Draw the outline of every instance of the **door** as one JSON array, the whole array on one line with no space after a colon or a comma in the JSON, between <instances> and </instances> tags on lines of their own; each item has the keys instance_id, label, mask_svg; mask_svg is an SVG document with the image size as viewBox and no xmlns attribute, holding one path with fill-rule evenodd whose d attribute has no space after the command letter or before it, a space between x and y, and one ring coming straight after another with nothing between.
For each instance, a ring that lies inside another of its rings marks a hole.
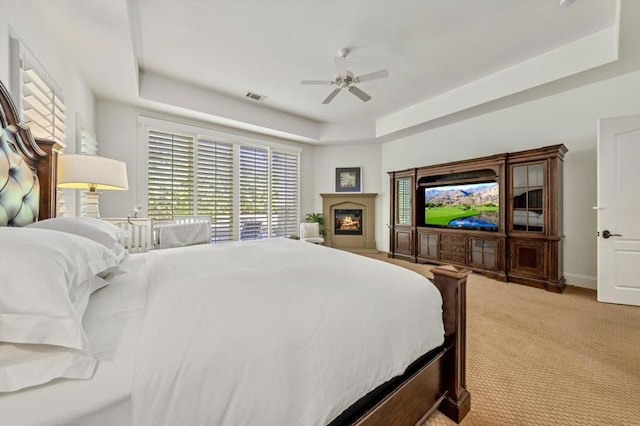
<instances>
[{"instance_id":1,"label":"door","mask_svg":"<svg viewBox=\"0 0 640 426\"><path fill-rule=\"evenodd\" d=\"M638 174L640 163L640 115L633 116L601 119L598 122L598 201L597 212L598 234L597 252L598 262L597 283L598 301L640 306L640 215L640 178Z\"/></svg>"}]
</instances>

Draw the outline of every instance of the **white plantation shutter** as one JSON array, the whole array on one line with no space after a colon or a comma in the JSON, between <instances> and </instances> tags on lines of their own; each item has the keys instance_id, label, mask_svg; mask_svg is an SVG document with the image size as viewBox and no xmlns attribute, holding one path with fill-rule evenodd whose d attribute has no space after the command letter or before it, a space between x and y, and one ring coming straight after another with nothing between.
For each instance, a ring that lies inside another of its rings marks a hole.
<instances>
[{"instance_id":1,"label":"white plantation shutter","mask_svg":"<svg viewBox=\"0 0 640 426\"><path fill-rule=\"evenodd\" d=\"M198 139L196 183L197 197L197 214L210 216L212 220L212 241L217 242L229 241L233 239L233 214L234 182L233 144L204 139Z\"/></svg>"},{"instance_id":2,"label":"white plantation shutter","mask_svg":"<svg viewBox=\"0 0 640 426\"><path fill-rule=\"evenodd\" d=\"M43 75L39 74L36 67L25 58L23 64L22 74L23 84L23 102L24 120L29 126L34 136L58 141L64 143L66 138L65 132L66 128L65 121L66 119L64 103L54 89L54 84L44 82L49 79Z\"/></svg>"},{"instance_id":3,"label":"white plantation shutter","mask_svg":"<svg viewBox=\"0 0 640 426\"><path fill-rule=\"evenodd\" d=\"M89 130L83 129L79 131L80 137L80 153L87 155L98 155L98 143L95 136ZM86 201L86 194L84 190L81 195L80 202L80 209L81 215L85 215L87 206Z\"/></svg>"},{"instance_id":4,"label":"white plantation shutter","mask_svg":"<svg viewBox=\"0 0 640 426\"><path fill-rule=\"evenodd\" d=\"M176 214L211 216L212 230L212 242L221 242L240 239L244 240L297 234L299 225L299 153L276 151L269 147L251 146L229 141L222 141L210 136L178 134L170 131L148 130L148 206L149 218L157 220L173 220Z\"/></svg>"},{"instance_id":5,"label":"white plantation shutter","mask_svg":"<svg viewBox=\"0 0 640 426\"><path fill-rule=\"evenodd\" d=\"M299 226L298 191L298 167L299 163L298 154L288 153L273 151L271 159L271 236L276 237L290 235L297 235Z\"/></svg>"},{"instance_id":6,"label":"white plantation shutter","mask_svg":"<svg viewBox=\"0 0 640 426\"><path fill-rule=\"evenodd\" d=\"M31 55L17 40L13 39L12 43L16 44L19 54L21 103L22 119L29 127L34 137L58 141L64 146L66 139L66 109L59 90L53 81L39 65ZM61 217L67 215L66 197L65 190L57 189L57 216Z\"/></svg>"},{"instance_id":7,"label":"white plantation shutter","mask_svg":"<svg viewBox=\"0 0 640 426\"><path fill-rule=\"evenodd\" d=\"M265 148L245 146L240 146L239 153L239 184L240 198L239 202L240 212L239 222L240 226L240 239L255 239L267 235L269 214L269 151ZM258 230L254 229L252 224L261 224Z\"/></svg>"},{"instance_id":8,"label":"white plantation shutter","mask_svg":"<svg viewBox=\"0 0 640 426\"><path fill-rule=\"evenodd\" d=\"M148 212L149 218L157 220L172 220L174 215L186 215L193 214L194 208L194 160L193 137L151 130L148 135Z\"/></svg>"},{"instance_id":9,"label":"white plantation shutter","mask_svg":"<svg viewBox=\"0 0 640 426\"><path fill-rule=\"evenodd\" d=\"M408 178L401 178L396 180L396 194L397 200L396 204L397 208L397 212L396 223L403 225L411 225L411 220L412 206L411 199L412 195L411 180Z\"/></svg>"}]
</instances>

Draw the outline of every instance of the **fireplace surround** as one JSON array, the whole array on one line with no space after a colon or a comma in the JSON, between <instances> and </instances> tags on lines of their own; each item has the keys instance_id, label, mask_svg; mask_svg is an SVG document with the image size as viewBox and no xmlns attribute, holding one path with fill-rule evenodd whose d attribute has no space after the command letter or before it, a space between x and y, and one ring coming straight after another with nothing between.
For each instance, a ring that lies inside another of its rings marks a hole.
<instances>
[{"instance_id":1,"label":"fireplace surround","mask_svg":"<svg viewBox=\"0 0 640 426\"><path fill-rule=\"evenodd\" d=\"M323 215L327 219L325 241L324 245L349 251L365 253L377 252L375 236L375 205L376 193L326 193L320 194L323 200ZM344 223L344 219L350 215L350 223L338 229Z\"/></svg>"}]
</instances>

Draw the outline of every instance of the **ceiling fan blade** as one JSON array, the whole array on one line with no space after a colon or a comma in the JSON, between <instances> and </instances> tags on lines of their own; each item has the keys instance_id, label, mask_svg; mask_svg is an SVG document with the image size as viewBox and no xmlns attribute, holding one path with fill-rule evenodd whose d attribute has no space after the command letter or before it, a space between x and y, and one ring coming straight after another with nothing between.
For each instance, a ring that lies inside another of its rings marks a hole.
<instances>
[{"instance_id":1,"label":"ceiling fan blade","mask_svg":"<svg viewBox=\"0 0 640 426\"><path fill-rule=\"evenodd\" d=\"M314 80L302 80L300 83L303 85L328 85L336 83L333 81L328 81Z\"/></svg>"},{"instance_id":2,"label":"ceiling fan blade","mask_svg":"<svg viewBox=\"0 0 640 426\"><path fill-rule=\"evenodd\" d=\"M349 91L352 93L364 102L370 101L371 97L369 95L357 87L355 86L349 86Z\"/></svg>"},{"instance_id":3,"label":"ceiling fan blade","mask_svg":"<svg viewBox=\"0 0 640 426\"><path fill-rule=\"evenodd\" d=\"M335 57L335 62L338 75L342 76L346 76L347 72L346 57Z\"/></svg>"},{"instance_id":4,"label":"ceiling fan blade","mask_svg":"<svg viewBox=\"0 0 640 426\"><path fill-rule=\"evenodd\" d=\"M331 102L340 91L341 89L342 88L338 87L330 93L326 99L321 103L326 104L327 104Z\"/></svg>"},{"instance_id":5,"label":"ceiling fan blade","mask_svg":"<svg viewBox=\"0 0 640 426\"><path fill-rule=\"evenodd\" d=\"M384 70L374 72L365 74L360 76L354 77L353 80L356 83L360 83L377 79L388 77L388 72L385 68Z\"/></svg>"}]
</instances>

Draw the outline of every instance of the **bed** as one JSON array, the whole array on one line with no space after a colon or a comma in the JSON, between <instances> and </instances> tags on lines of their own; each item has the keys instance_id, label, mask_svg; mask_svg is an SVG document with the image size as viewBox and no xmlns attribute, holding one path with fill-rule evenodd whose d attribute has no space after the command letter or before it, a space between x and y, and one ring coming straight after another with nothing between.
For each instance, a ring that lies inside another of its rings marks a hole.
<instances>
[{"instance_id":1,"label":"bed","mask_svg":"<svg viewBox=\"0 0 640 426\"><path fill-rule=\"evenodd\" d=\"M176 425L180 424L227 425L415 425L437 409L459 423L470 409L470 396L465 387L465 288L468 271L446 266L434 268L434 284L417 274L400 267L350 253L285 238L204 245L129 254L118 243L120 229L106 222L88 218L55 218L55 168L59 147L50 141L35 140L20 121L5 85L1 85L2 157L0 161L0 224L1 267L0 336L0 424L51 425ZM38 275L43 267L47 275L45 281Z\"/></svg>"}]
</instances>

